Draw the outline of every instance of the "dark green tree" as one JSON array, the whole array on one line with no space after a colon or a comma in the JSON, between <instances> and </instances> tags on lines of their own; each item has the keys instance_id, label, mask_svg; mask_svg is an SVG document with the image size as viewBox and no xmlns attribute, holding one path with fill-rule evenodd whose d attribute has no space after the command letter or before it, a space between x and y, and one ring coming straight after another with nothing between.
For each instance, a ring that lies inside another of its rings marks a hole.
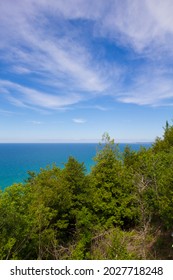
<instances>
[{"instance_id":1,"label":"dark green tree","mask_svg":"<svg viewBox=\"0 0 173 280\"><path fill-rule=\"evenodd\" d=\"M103 134L103 141L104 141L102 149L99 150L95 158L96 164L93 168L90 175L90 184L94 190L93 200L93 204L94 210L97 215L100 224L106 227L113 225L123 225L125 221L128 225L129 220L133 220L134 212L134 200L132 187L133 187L129 180L125 184L125 176L123 164L119 150L118 145L115 145L114 141L110 139L109 134Z\"/></svg>"}]
</instances>

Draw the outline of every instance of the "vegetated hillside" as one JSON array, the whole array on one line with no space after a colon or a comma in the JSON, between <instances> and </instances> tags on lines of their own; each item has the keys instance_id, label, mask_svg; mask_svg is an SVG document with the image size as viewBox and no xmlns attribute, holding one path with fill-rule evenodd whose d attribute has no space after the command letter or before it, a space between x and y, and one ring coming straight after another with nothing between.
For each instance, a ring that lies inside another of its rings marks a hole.
<instances>
[{"instance_id":1,"label":"vegetated hillside","mask_svg":"<svg viewBox=\"0 0 173 280\"><path fill-rule=\"evenodd\" d=\"M96 165L92 169L89 175L85 173L85 166L72 157L69 158L63 169L53 166L46 169L41 169L39 175L29 171L29 179L23 184L15 184L0 193L0 259L132 259L173 259L173 239L171 235L173 228L173 127L166 123L163 138L158 138L150 149L141 148L138 152L133 151L127 146L122 154L106 132L103 136L103 146L98 151L95 158Z\"/></svg>"}]
</instances>

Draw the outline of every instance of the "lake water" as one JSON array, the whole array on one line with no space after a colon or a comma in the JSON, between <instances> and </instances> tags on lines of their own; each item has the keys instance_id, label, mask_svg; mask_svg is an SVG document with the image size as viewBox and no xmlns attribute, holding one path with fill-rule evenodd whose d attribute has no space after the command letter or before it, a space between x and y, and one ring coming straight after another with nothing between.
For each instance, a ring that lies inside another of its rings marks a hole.
<instances>
[{"instance_id":1,"label":"lake water","mask_svg":"<svg viewBox=\"0 0 173 280\"><path fill-rule=\"evenodd\" d=\"M94 165L93 157L95 156L99 145L95 143L91 144L67 143L61 144L57 144L0 144L0 189L3 189L15 183L22 182L28 177L27 171L32 171L39 172L40 168L45 168L45 167L54 163L58 166L62 168L67 161L69 156L73 156L80 162L84 162L87 170L89 172L91 167ZM145 143L141 144L135 143L130 145L133 150L138 150L141 145L147 148L151 147L151 143ZM122 151L126 144L119 144L120 150Z\"/></svg>"}]
</instances>

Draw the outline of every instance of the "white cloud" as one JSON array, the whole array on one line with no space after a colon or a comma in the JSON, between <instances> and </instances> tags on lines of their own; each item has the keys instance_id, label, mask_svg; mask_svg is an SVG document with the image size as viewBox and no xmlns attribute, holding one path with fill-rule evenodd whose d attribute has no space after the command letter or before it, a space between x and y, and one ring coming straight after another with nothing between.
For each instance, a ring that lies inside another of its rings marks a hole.
<instances>
[{"instance_id":1,"label":"white cloud","mask_svg":"<svg viewBox=\"0 0 173 280\"><path fill-rule=\"evenodd\" d=\"M59 95L59 96L41 92L37 90L22 86L18 84L10 82L11 81L0 80L0 89L4 90L6 91L5 98L6 98L12 103L18 106L32 108L33 106L38 107L42 107L48 109L57 109L77 103L80 99L80 96L72 93L70 96L64 96Z\"/></svg>"},{"instance_id":2,"label":"white cloud","mask_svg":"<svg viewBox=\"0 0 173 280\"><path fill-rule=\"evenodd\" d=\"M73 119L74 124L75 123L82 124L86 122L86 120L84 119L78 118L77 118Z\"/></svg>"},{"instance_id":3,"label":"white cloud","mask_svg":"<svg viewBox=\"0 0 173 280\"><path fill-rule=\"evenodd\" d=\"M152 68L151 71L147 74L149 75L141 76L139 74L133 84L129 85L125 90L119 93L119 95L118 99L120 102L127 103L131 103L139 105L161 106L163 106L168 103L169 99L173 98L173 83L172 79L163 76L158 74L153 77L152 72Z\"/></svg>"},{"instance_id":4,"label":"white cloud","mask_svg":"<svg viewBox=\"0 0 173 280\"><path fill-rule=\"evenodd\" d=\"M114 5L111 9L110 15L105 17L104 26L104 35L109 36L113 38L126 46L129 45L137 52L142 53L145 51L146 54L151 54L151 56L157 56L157 54L168 49L172 52L173 40L173 16L172 18L173 1L171 0L161 1L163 0L145 0L141 1L137 0L123 0L120 5L116 4L120 1L114 1Z\"/></svg>"},{"instance_id":5,"label":"white cloud","mask_svg":"<svg viewBox=\"0 0 173 280\"><path fill-rule=\"evenodd\" d=\"M112 109L101 105L86 105L80 106L82 105L78 106L77 107L77 108L84 109L94 109L102 111L108 111Z\"/></svg>"},{"instance_id":6,"label":"white cloud","mask_svg":"<svg viewBox=\"0 0 173 280\"><path fill-rule=\"evenodd\" d=\"M16 113L13 112L8 110L6 110L0 109L0 113L1 115L10 116Z\"/></svg>"},{"instance_id":7,"label":"white cloud","mask_svg":"<svg viewBox=\"0 0 173 280\"><path fill-rule=\"evenodd\" d=\"M23 75L27 74L30 74L31 72L32 71L26 68L27 67L18 66L14 66L13 68L12 66L12 70L14 73L21 74L25 74Z\"/></svg>"},{"instance_id":8,"label":"white cloud","mask_svg":"<svg viewBox=\"0 0 173 280\"><path fill-rule=\"evenodd\" d=\"M30 123L34 125L41 125L43 123L40 121L31 120L33 121L28 121L28 123Z\"/></svg>"}]
</instances>

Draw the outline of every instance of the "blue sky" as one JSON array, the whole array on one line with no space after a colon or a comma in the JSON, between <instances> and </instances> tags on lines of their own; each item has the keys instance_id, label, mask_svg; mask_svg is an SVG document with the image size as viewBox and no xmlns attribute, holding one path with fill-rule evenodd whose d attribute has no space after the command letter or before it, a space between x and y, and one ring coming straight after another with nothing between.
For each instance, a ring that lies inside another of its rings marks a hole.
<instances>
[{"instance_id":1,"label":"blue sky","mask_svg":"<svg viewBox=\"0 0 173 280\"><path fill-rule=\"evenodd\" d=\"M104 132L108 132L116 142L153 141L157 136L162 136L166 119L171 123L173 115L173 0L82 0L6 0L0 2L0 142L98 142Z\"/></svg>"}]
</instances>

